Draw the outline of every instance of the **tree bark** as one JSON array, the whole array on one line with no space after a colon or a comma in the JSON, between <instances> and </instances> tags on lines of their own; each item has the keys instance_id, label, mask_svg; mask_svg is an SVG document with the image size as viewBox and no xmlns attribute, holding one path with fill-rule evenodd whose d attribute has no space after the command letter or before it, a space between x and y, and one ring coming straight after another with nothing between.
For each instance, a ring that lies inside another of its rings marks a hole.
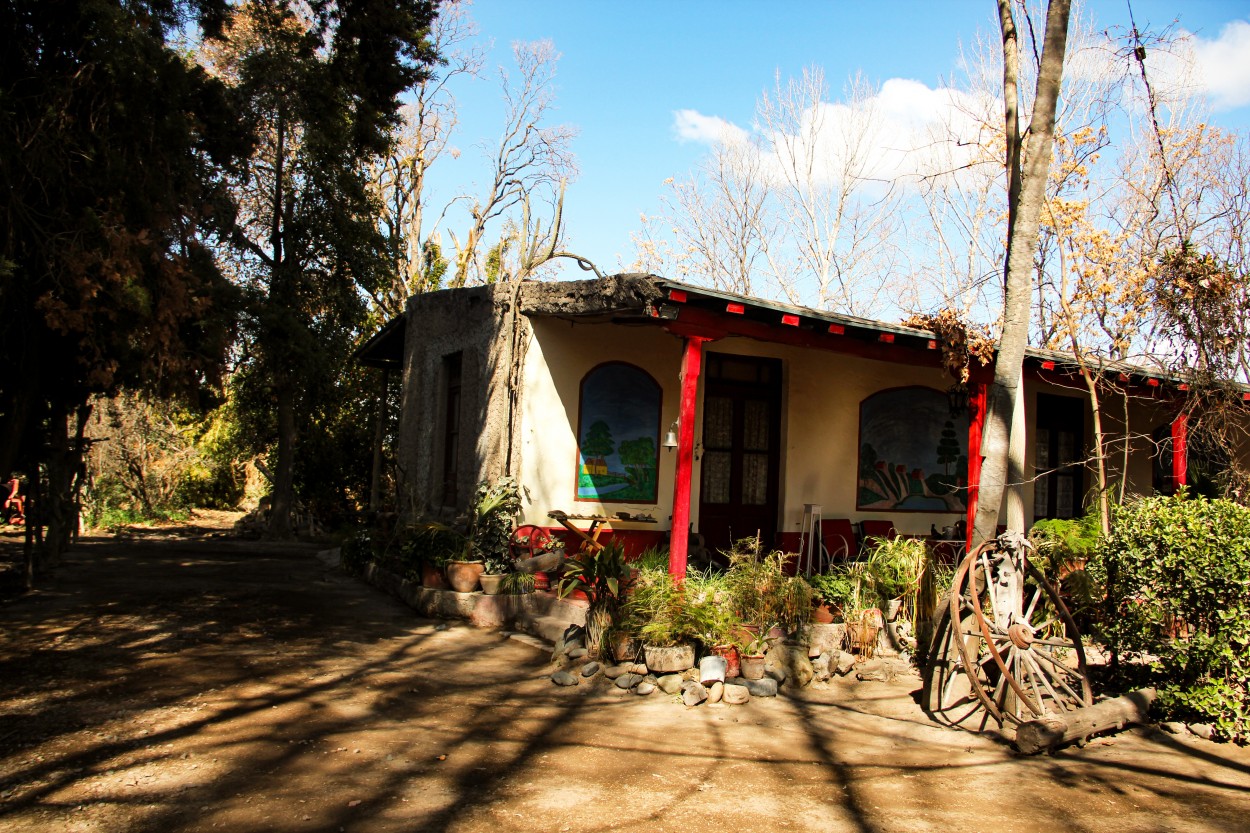
<instances>
[{"instance_id":1,"label":"tree bark","mask_svg":"<svg viewBox=\"0 0 1250 833\"><path fill-rule=\"evenodd\" d=\"M269 532L273 537L285 538L291 535L290 515L293 503L295 446L296 442L295 395L289 383L284 383L276 390L278 447L273 486Z\"/></svg>"},{"instance_id":2,"label":"tree bark","mask_svg":"<svg viewBox=\"0 0 1250 833\"><path fill-rule=\"evenodd\" d=\"M1011 0L998 0L1004 52L1004 91L1009 203L1008 237L1005 272L1003 329L989 393L978 506L974 528L974 540L979 541L994 537L1010 470L1023 472L1023 447L1011 455L1010 438L1017 397L1021 396L1022 363L1028 336L1034 255L1036 250L1047 176L1052 156L1054 127L1058 95L1061 86L1071 0L1051 0L1048 7L1045 38L1026 150L1021 154L1018 112L1018 47Z\"/></svg>"}]
</instances>

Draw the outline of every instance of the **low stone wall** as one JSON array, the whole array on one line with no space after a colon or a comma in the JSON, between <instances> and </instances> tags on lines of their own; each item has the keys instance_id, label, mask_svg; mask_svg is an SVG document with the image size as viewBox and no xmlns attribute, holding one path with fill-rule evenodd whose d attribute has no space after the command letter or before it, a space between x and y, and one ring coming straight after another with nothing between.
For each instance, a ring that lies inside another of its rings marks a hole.
<instances>
[{"instance_id":1,"label":"low stone wall","mask_svg":"<svg viewBox=\"0 0 1250 833\"><path fill-rule=\"evenodd\" d=\"M587 611L584 605L556 598L553 594L544 592L503 595L487 595L481 592L461 593L450 590L433 589L405 579L376 565L369 565L361 575L366 581L402 601L421 615L433 618L466 620L476 627L491 629L515 629L554 642L569 625L584 625Z\"/></svg>"}]
</instances>

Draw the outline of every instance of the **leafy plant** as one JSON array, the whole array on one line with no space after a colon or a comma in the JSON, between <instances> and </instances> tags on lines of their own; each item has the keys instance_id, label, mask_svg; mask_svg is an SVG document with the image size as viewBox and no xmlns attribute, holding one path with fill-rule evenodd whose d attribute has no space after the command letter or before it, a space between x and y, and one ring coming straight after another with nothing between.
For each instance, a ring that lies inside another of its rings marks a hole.
<instances>
[{"instance_id":1,"label":"leafy plant","mask_svg":"<svg viewBox=\"0 0 1250 833\"><path fill-rule=\"evenodd\" d=\"M475 494L470 514L467 552L470 560L479 560L483 562L487 573L496 574L512 572L510 545L515 518L521 509L519 490L514 479L509 477L500 479L493 484L481 483Z\"/></svg>"},{"instance_id":2,"label":"leafy plant","mask_svg":"<svg viewBox=\"0 0 1250 833\"><path fill-rule=\"evenodd\" d=\"M340 560L343 570L351 574L360 575L374 558L372 535L369 530L362 530L343 541L340 550Z\"/></svg>"},{"instance_id":3,"label":"leafy plant","mask_svg":"<svg viewBox=\"0 0 1250 833\"><path fill-rule=\"evenodd\" d=\"M1032 562L1050 582L1061 589L1072 612L1083 624L1095 618L1105 593L1103 564L1096 556L1101 536L1100 521L1096 514L1090 513L1079 519L1049 519L1037 521L1029 531L1029 538L1034 547L1035 555Z\"/></svg>"},{"instance_id":4,"label":"leafy plant","mask_svg":"<svg viewBox=\"0 0 1250 833\"><path fill-rule=\"evenodd\" d=\"M742 621L731 603L728 574L712 565L702 571L692 570L688 572L683 587L690 623L698 638L708 647L736 644L742 631Z\"/></svg>"},{"instance_id":5,"label":"leafy plant","mask_svg":"<svg viewBox=\"0 0 1250 833\"><path fill-rule=\"evenodd\" d=\"M786 575L785 564L791 556L777 551L762 554L758 537L737 541L727 556L729 563L727 578L730 602L744 623L766 631L777 625L794 631L806 623L810 614L812 589L801 577Z\"/></svg>"},{"instance_id":6,"label":"leafy plant","mask_svg":"<svg viewBox=\"0 0 1250 833\"><path fill-rule=\"evenodd\" d=\"M1159 693L1157 707L1168 716L1209 721L1219 736L1244 743L1250 734L1250 510L1227 500L1191 499L1183 491L1178 496L1147 498L1116 509L1111 532L1096 550L1105 565L1107 578L1106 635L1113 650L1140 657L1147 662Z\"/></svg>"},{"instance_id":7,"label":"leafy plant","mask_svg":"<svg viewBox=\"0 0 1250 833\"><path fill-rule=\"evenodd\" d=\"M807 580L817 599L836 613L849 611L857 606L857 583L855 577L846 568L834 567L830 572L811 576Z\"/></svg>"},{"instance_id":8,"label":"leafy plant","mask_svg":"<svg viewBox=\"0 0 1250 833\"><path fill-rule=\"evenodd\" d=\"M927 548L924 540L901 537L891 539L875 538L869 540L869 554L864 567L869 583L883 602L916 594L927 558Z\"/></svg>"},{"instance_id":9,"label":"leafy plant","mask_svg":"<svg viewBox=\"0 0 1250 833\"><path fill-rule=\"evenodd\" d=\"M617 541L612 541L597 551L587 548L564 561L558 585L558 595L562 599L579 590L588 597L590 605L587 617L588 648L602 649L605 634L616 619L630 572L622 545Z\"/></svg>"},{"instance_id":10,"label":"leafy plant","mask_svg":"<svg viewBox=\"0 0 1250 833\"><path fill-rule=\"evenodd\" d=\"M641 569L637 578L631 583L624 607L624 619L645 643L658 646L673 646L693 639L699 635L700 627L695 613L688 603L686 589L674 581L667 569L653 566Z\"/></svg>"},{"instance_id":11,"label":"leafy plant","mask_svg":"<svg viewBox=\"0 0 1250 833\"><path fill-rule=\"evenodd\" d=\"M466 544L466 537L455 529L439 522L426 520L410 524L399 533L393 564L400 573L409 578L414 578L420 575L422 565L426 564L441 570L446 562L456 557L464 551Z\"/></svg>"}]
</instances>

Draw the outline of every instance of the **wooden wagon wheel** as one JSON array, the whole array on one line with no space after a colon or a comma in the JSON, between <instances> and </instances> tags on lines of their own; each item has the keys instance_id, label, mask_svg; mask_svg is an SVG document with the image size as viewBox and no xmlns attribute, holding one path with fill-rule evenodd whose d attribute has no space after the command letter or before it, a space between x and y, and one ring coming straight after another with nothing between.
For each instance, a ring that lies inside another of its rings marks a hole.
<instances>
[{"instance_id":1,"label":"wooden wagon wheel","mask_svg":"<svg viewBox=\"0 0 1250 833\"><path fill-rule=\"evenodd\" d=\"M984 730L991 720L1000 727L1077 709L1093 703L1079 630L1056 590L1026 558L1031 545L1021 536L1003 535L978 547L960 563L934 637L924 694L926 707L937 720L965 728Z\"/></svg>"},{"instance_id":2,"label":"wooden wagon wheel","mask_svg":"<svg viewBox=\"0 0 1250 833\"><path fill-rule=\"evenodd\" d=\"M554 538L549 530L538 525L528 524L517 527L514 531L511 543L511 549L514 561L521 562L539 556L551 550L550 546ZM544 591L550 589L550 580L546 572L534 572L535 580L535 589Z\"/></svg>"}]
</instances>

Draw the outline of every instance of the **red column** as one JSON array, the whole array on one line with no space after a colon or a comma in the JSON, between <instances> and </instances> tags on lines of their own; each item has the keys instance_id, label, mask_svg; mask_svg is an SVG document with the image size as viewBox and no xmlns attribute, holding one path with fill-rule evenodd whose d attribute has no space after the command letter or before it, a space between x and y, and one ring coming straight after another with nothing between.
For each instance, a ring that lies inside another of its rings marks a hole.
<instances>
[{"instance_id":1,"label":"red column","mask_svg":"<svg viewBox=\"0 0 1250 833\"><path fill-rule=\"evenodd\" d=\"M1177 489L1187 484L1187 425L1188 419L1187 414L1181 413L1176 417L1171 426L1172 452L1172 469L1173 485Z\"/></svg>"},{"instance_id":2,"label":"red column","mask_svg":"<svg viewBox=\"0 0 1250 833\"><path fill-rule=\"evenodd\" d=\"M682 362L680 404L677 457L674 484L669 569L671 575L680 580L686 576L691 506L691 489L697 385L701 369L702 349L705 339L695 336L688 336L685 340Z\"/></svg>"},{"instance_id":3,"label":"red column","mask_svg":"<svg viewBox=\"0 0 1250 833\"><path fill-rule=\"evenodd\" d=\"M982 462L981 446L986 413L987 391L985 383L969 383L969 414L970 418L968 442L968 463L967 480L968 486L966 530L966 545L970 551L972 547L977 509Z\"/></svg>"}]
</instances>

